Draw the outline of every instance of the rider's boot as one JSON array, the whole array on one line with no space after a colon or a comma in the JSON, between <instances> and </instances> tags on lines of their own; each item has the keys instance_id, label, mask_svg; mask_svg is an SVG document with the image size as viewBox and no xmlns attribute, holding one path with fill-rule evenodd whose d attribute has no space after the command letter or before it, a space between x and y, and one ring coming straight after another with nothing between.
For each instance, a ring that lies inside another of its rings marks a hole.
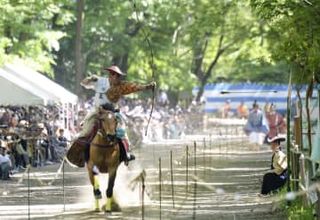
<instances>
[{"instance_id":1,"label":"rider's boot","mask_svg":"<svg viewBox=\"0 0 320 220\"><path fill-rule=\"evenodd\" d=\"M133 154L129 152L129 140L127 138L123 138L122 141L124 148L126 152L126 160L124 161L126 166L127 164L128 166L129 161L134 160L135 160L135 156Z\"/></svg>"}]
</instances>

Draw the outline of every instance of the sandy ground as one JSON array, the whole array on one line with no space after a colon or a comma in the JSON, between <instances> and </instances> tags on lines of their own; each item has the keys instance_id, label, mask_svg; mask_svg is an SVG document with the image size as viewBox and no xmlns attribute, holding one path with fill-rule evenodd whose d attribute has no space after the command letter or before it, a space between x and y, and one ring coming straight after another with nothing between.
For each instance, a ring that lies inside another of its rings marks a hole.
<instances>
[{"instance_id":1,"label":"sandy ground","mask_svg":"<svg viewBox=\"0 0 320 220\"><path fill-rule=\"evenodd\" d=\"M113 212L111 216L107 216L102 212L92 212L94 204L91 186L85 168L74 168L68 165L56 164L39 168L32 168L27 172L14 174L11 181L0 181L0 219L139 219L276 219L286 219L279 204L275 203L273 198L260 198L256 195L260 191L261 177L269 166L271 154L267 146L257 151L249 151L246 146L246 140L242 137L205 136L195 135L179 140L173 140L151 143L135 150L137 160L133 162L127 167L120 165L114 191L115 197L123 211ZM144 197L142 195L142 178L135 179L142 171L146 172ZM106 174L100 177L101 188L104 198L107 179Z\"/></svg>"}]
</instances>

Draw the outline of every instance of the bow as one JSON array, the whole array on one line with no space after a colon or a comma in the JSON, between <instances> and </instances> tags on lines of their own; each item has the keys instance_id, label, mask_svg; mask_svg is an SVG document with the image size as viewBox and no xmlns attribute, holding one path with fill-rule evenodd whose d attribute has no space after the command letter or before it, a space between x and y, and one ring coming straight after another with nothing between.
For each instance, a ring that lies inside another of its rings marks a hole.
<instances>
[{"instance_id":1,"label":"bow","mask_svg":"<svg viewBox=\"0 0 320 220\"><path fill-rule=\"evenodd\" d=\"M154 61L154 55L153 48L151 44L151 42L146 32L145 31L143 26L142 25L141 30L143 35L148 46L150 53L150 60L149 65L151 66L152 76L152 80L155 81L155 75L154 66L155 68ZM145 132L145 136L147 136L147 133L148 129L151 119L154 108L155 102L155 87L153 87L152 92L153 93L152 98L152 103L149 117L147 125ZM133 11L134 11L136 16L136 20L140 23L140 20L138 16L136 3L135 0L130 1L132 2Z\"/></svg>"}]
</instances>

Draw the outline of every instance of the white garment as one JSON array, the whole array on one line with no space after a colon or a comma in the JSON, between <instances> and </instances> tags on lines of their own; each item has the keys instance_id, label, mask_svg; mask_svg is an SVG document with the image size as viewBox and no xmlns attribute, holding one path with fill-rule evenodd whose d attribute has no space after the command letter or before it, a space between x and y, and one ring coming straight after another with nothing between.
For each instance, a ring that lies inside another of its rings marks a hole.
<instances>
[{"instance_id":1,"label":"white garment","mask_svg":"<svg viewBox=\"0 0 320 220\"><path fill-rule=\"evenodd\" d=\"M4 163L8 163L11 168L12 164L9 156L7 153L4 157L1 153L0 156L0 164Z\"/></svg>"},{"instance_id":2,"label":"white garment","mask_svg":"<svg viewBox=\"0 0 320 220\"><path fill-rule=\"evenodd\" d=\"M262 145L264 141L266 134L265 134L261 132L256 132L254 131L250 133L249 138L249 142L252 143L260 145Z\"/></svg>"},{"instance_id":3,"label":"white garment","mask_svg":"<svg viewBox=\"0 0 320 220\"><path fill-rule=\"evenodd\" d=\"M105 77L98 77L98 79L95 83L94 89L96 93L95 94L94 103L95 101L95 107L99 107L99 106L110 102L107 98L106 94L105 94L106 92L110 87L109 79Z\"/></svg>"},{"instance_id":4,"label":"white garment","mask_svg":"<svg viewBox=\"0 0 320 220\"><path fill-rule=\"evenodd\" d=\"M99 107L99 106L110 102L107 98L105 94L106 92L110 87L110 85L109 78L98 76L94 75L86 78L81 83L82 86L87 89L91 89L95 91L94 103L95 107Z\"/></svg>"}]
</instances>

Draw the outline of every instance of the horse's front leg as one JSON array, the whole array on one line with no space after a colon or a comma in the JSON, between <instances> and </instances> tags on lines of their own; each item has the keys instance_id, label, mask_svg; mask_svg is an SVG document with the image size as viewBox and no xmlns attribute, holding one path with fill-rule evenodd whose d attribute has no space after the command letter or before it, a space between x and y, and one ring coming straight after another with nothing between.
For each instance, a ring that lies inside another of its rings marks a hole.
<instances>
[{"instance_id":1,"label":"horse's front leg","mask_svg":"<svg viewBox=\"0 0 320 220\"><path fill-rule=\"evenodd\" d=\"M105 210L107 213L111 213L111 209L113 200L113 192L114 184L116 176L116 170L115 170L111 172L109 172L108 185L108 187L106 191L106 197L107 195L106 201Z\"/></svg>"},{"instance_id":2,"label":"horse's front leg","mask_svg":"<svg viewBox=\"0 0 320 220\"><path fill-rule=\"evenodd\" d=\"M93 192L95 200L95 211L100 211L100 208L99 201L102 197L100 189L99 178L98 173L99 175L99 171L95 169L95 166L89 166L88 164L87 168L88 167L89 178L91 183L93 187Z\"/></svg>"}]
</instances>

